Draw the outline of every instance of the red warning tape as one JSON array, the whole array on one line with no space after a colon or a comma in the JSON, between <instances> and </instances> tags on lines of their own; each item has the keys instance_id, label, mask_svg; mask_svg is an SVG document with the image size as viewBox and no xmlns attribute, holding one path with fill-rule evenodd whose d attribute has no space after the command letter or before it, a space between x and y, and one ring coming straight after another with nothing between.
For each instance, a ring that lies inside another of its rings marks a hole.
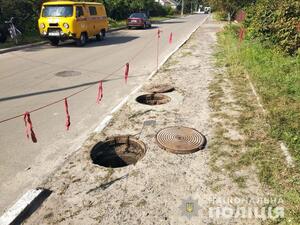
<instances>
[{"instance_id":1,"label":"red warning tape","mask_svg":"<svg viewBox=\"0 0 300 225\"><path fill-rule=\"evenodd\" d=\"M245 38L246 29L244 28L240 28L239 33L239 42L241 43Z\"/></svg>"},{"instance_id":2,"label":"red warning tape","mask_svg":"<svg viewBox=\"0 0 300 225\"><path fill-rule=\"evenodd\" d=\"M25 123L26 131L26 136L28 139L31 138L32 142L37 143L37 139L35 134L30 116L31 113L36 112L54 105L64 101L64 105L66 116L66 121L65 125L67 130L69 130L71 125L71 121L70 116L68 104L68 99L81 93L89 89L95 85L96 84L93 84L69 95L64 98L54 101L50 103L37 108L31 110L22 114L17 115L1 120L0 119L0 124L8 121L23 117ZM125 64L125 82L127 83L129 76L129 71L130 67L129 63L139 55L149 44L153 42L153 38L150 41L146 43L144 47L140 50L133 56L129 59L128 58L128 63ZM98 104L102 99L103 97L103 81L101 80L99 83L97 101ZM161 37L162 30L158 29L157 34L153 35L158 37L157 59L158 61L159 49L159 40ZM114 71L109 74L104 78L103 79L106 79L114 75L117 71L121 70L124 66L124 64L118 68ZM171 40L172 42L172 36L171 36L169 41Z\"/></svg>"},{"instance_id":3,"label":"red warning tape","mask_svg":"<svg viewBox=\"0 0 300 225\"><path fill-rule=\"evenodd\" d=\"M127 84L129 73L129 63L126 63L125 72L125 81Z\"/></svg>"},{"instance_id":4,"label":"red warning tape","mask_svg":"<svg viewBox=\"0 0 300 225\"><path fill-rule=\"evenodd\" d=\"M300 22L296 25L296 29L299 34L300 32Z\"/></svg>"},{"instance_id":5,"label":"red warning tape","mask_svg":"<svg viewBox=\"0 0 300 225\"><path fill-rule=\"evenodd\" d=\"M158 28L157 36L158 34L158 38L162 37L160 35L162 31L159 29Z\"/></svg>"},{"instance_id":6,"label":"red warning tape","mask_svg":"<svg viewBox=\"0 0 300 225\"><path fill-rule=\"evenodd\" d=\"M173 38L173 33L171 31L169 39L169 44L172 44Z\"/></svg>"},{"instance_id":7,"label":"red warning tape","mask_svg":"<svg viewBox=\"0 0 300 225\"><path fill-rule=\"evenodd\" d=\"M103 83L102 79L99 83L98 92L97 99L96 103L97 101L97 104L99 104L103 97Z\"/></svg>"},{"instance_id":8,"label":"red warning tape","mask_svg":"<svg viewBox=\"0 0 300 225\"><path fill-rule=\"evenodd\" d=\"M25 112L24 115L24 119L26 130L26 135L29 140L30 137L33 143L37 143L37 139L35 134L33 130L33 127L29 112Z\"/></svg>"},{"instance_id":9,"label":"red warning tape","mask_svg":"<svg viewBox=\"0 0 300 225\"><path fill-rule=\"evenodd\" d=\"M70 116L68 106L68 102L66 97L64 100L64 101L66 116L66 124L65 125L67 130L69 130L71 124L70 120Z\"/></svg>"}]
</instances>

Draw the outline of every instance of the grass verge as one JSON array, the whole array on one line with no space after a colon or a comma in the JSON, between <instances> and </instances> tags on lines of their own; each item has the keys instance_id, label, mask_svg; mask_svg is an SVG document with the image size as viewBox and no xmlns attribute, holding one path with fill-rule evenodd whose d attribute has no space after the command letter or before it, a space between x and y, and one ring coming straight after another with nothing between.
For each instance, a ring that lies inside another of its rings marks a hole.
<instances>
[{"instance_id":1,"label":"grass verge","mask_svg":"<svg viewBox=\"0 0 300 225\"><path fill-rule=\"evenodd\" d=\"M225 169L235 182L242 188L247 184L247 177L239 173L246 168L255 166L259 178L265 190L270 190L271 196L280 197L283 201L283 206L285 210L285 218L264 221L265 224L286 224L293 225L300 224L300 173L299 166L300 154L299 150L300 124L300 98L300 66L299 57L288 57L269 49L265 49L260 43L246 41L239 46L236 36L236 29L227 27L218 37L219 47L216 57L219 67L226 67L226 72L218 74L210 86L211 91L210 104L220 122L215 125L215 139L212 144L212 158L210 163L214 171L219 172ZM285 158L277 142L282 139L288 146L296 162L296 167L292 168L287 167ZM254 84L268 113L264 114L258 105L249 85L248 76ZM226 137L229 127L236 127L244 137L236 141ZM229 115L227 109L234 109L238 113ZM232 95L233 101L223 101L228 95ZM229 85L232 92L228 93L226 89ZM225 112L221 110L227 107Z\"/></svg>"},{"instance_id":2,"label":"grass verge","mask_svg":"<svg viewBox=\"0 0 300 225\"><path fill-rule=\"evenodd\" d=\"M29 34L23 34L22 37L20 37L18 38L19 42L18 46L23 45L34 43L38 42L43 41L39 35L38 33L31 33ZM5 43L0 43L0 49L8 48L16 46L14 41L11 39L9 37Z\"/></svg>"}]
</instances>

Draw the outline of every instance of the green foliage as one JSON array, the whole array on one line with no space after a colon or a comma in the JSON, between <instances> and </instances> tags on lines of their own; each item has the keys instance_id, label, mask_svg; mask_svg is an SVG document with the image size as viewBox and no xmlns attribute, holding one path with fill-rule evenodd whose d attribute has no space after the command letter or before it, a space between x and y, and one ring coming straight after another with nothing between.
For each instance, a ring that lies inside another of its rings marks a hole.
<instances>
[{"instance_id":1,"label":"green foliage","mask_svg":"<svg viewBox=\"0 0 300 225\"><path fill-rule=\"evenodd\" d=\"M32 0L12 0L8 1L4 0L0 0L0 24L3 26L5 20L9 20L11 16L12 17L16 17L14 21L15 23L21 31L29 33L37 29L37 21L39 13L39 9L41 2L42 1Z\"/></svg>"},{"instance_id":2,"label":"green foliage","mask_svg":"<svg viewBox=\"0 0 300 225\"><path fill-rule=\"evenodd\" d=\"M214 11L218 11L222 13L223 15L226 14L230 14L230 18L233 18L237 11L250 4L256 1L254 0L208 0L208 2Z\"/></svg>"},{"instance_id":3,"label":"green foliage","mask_svg":"<svg viewBox=\"0 0 300 225\"><path fill-rule=\"evenodd\" d=\"M41 4L46 1L40 0L0 0L0 29L3 29L4 21L10 19L10 17L15 17L15 23L20 30L24 33L32 33L37 31L37 22L39 15ZM126 18L133 12L145 12L152 16L160 16L173 15L174 11L170 8L161 6L161 5L153 0L90 0L96 2L102 2L105 4L108 16L115 20L121 20ZM81 1L89 1L87 0L78 0Z\"/></svg>"},{"instance_id":4,"label":"green foliage","mask_svg":"<svg viewBox=\"0 0 300 225\"><path fill-rule=\"evenodd\" d=\"M136 12L144 12L151 16L164 16L168 15L170 11L167 7L164 7L158 3L153 0L103 0L104 4L105 4L108 15L112 18L116 20L124 19L128 17L131 13Z\"/></svg>"},{"instance_id":5,"label":"green foliage","mask_svg":"<svg viewBox=\"0 0 300 225\"><path fill-rule=\"evenodd\" d=\"M265 44L274 46L280 50L285 52L289 54L296 54L300 45L300 33L297 29L297 27L300 23L300 1L292 0L260 0L254 5L253 5L247 9L247 20L245 21L245 25L248 29L249 35L252 38L256 38L264 42Z\"/></svg>"}]
</instances>

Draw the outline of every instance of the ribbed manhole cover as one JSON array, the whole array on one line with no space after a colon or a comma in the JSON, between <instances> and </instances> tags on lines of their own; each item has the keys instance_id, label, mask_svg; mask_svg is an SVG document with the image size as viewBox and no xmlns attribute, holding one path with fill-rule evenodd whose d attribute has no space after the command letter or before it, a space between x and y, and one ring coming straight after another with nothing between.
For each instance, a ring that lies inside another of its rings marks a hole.
<instances>
[{"instance_id":1,"label":"ribbed manhole cover","mask_svg":"<svg viewBox=\"0 0 300 225\"><path fill-rule=\"evenodd\" d=\"M105 142L101 142L94 146L92 150L90 155L93 163L101 166L111 168L115 168L124 167L132 164L136 164L146 153L146 148L143 142L128 136L120 136L107 139Z\"/></svg>"},{"instance_id":2,"label":"ribbed manhole cover","mask_svg":"<svg viewBox=\"0 0 300 225\"><path fill-rule=\"evenodd\" d=\"M158 145L163 149L176 154L184 154L193 153L198 151L204 148L206 144L206 138L201 133L194 129L185 127L179 127L175 126L173 127L169 127L161 130L157 133L156 138Z\"/></svg>"},{"instance_id":3,"label":"ribbed manhole cover","mask_svg":"<svg viewBox=\"0 0 300 225\"><path fill-rule=\"evenodd\" d=\"M59 77L68 77L77 76L81 75L81 72L75 71L62 71L55 74L55 75Z\"/></svg>"},{"instance_id":4,"label":"ribbed manhole cover","mask_svg":"<svg viewBox=\"0 0 300 225\"><path fill-rule=\"evenodd\" d=\"M158 105L165 104L171 101L171 98L165 95L161 94L145 94L147 95L142 95L136 98L136 101L142 104L153 105Z\"/></svg>"},{"instance_id":5,"label":"ribbed manhole cover","mask_svg":"<svg viewBox=\"0 0 300 225\"><path fill-rule=\"evenodd\" d=\"M148 92L153 93L165 93L174 91L176 89L172 86L167 84L163 84L159 85L155 85L151 86L148 88L147 89Z\"/></svg>"}]
</instances>

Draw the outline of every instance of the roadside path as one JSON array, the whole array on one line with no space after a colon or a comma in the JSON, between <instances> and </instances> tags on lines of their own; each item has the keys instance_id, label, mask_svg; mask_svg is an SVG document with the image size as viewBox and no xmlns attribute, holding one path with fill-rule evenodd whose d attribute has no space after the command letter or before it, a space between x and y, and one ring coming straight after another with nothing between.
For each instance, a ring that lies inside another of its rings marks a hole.
<instances>
[{"instance_id":1,"label":"roadside path","mask_svg":"<svg viewBox=\"0 0 300 225\"><path fill-rule=\"evenodd\" d=\"M146 224L173 224L195 224L199 225L220 224L225 225L260 224L261 220L253 218L227 218L222 216L210 215L210 209L227 207L231 209L235 209L240 206L246 207L244 203L230 202L233 198L258 200L264 197L264 193L253 168L243 169L240 174L228 174L223 166L227 163L218 160L214 161L215 153L226 151L229 155L237 149L228 144L243 138L236 128L232 127L223 136L219 136L215 126L226 120L216 118L216 114L224 113L239 113L232 111L221 111L227 109L222 107L217 110L213 105L215 91L212 86L217 81L216 76L223 73L215 68L213 55L216 45L216 33L222 28L222 24L210 20L198 29L191 38L180 50L176 52L153 78L146 83L144 88L131 97L128 102L114 117L111 123L100 133L95 133L85 142L84 146L47 180L42 186L53 191L52 195L45 201L43 205L25 224L128 224L133 225ZM103 141L108 137L118 135L137 135L146 144L147 150L145 156L134 165L115 169L106 168L93 164L90 158L90 151L99 142ZM155 140L156 133L163 128L176 125L190 127L197 129L207 137L208 143L205 149L192 154L184 155L178 155L170 153L159 148ZM168 104L152 106L138 104L135 100L139 95L144 94L149 86L158 84L167 84L175 86L175 91L165 94L172 99ZM229 84L221 89L226 91L226 100L236 100L231 98ZM263 207L259 202L251 202L250 207ZM220 148L216 149L216 143L224 143L224 149ZM239 179L243 174L246 178L243 183ZM188 212L187 203L191 206L192 211ZM217 166L221 167L220 171L214 170ZM146 120L149 124L144 126ZM221 155L216 159L222 159ZM236 119L233 114L232 120Z\"/></svg>"}]
</instances>

